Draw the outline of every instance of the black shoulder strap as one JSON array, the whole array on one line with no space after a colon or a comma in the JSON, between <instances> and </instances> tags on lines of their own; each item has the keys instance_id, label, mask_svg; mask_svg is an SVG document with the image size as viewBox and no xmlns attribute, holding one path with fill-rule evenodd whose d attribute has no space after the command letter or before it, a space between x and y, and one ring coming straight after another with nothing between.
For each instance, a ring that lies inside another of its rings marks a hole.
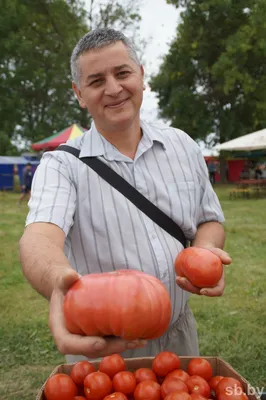
<instances>
[{"instance_id":1,"label":"black shoulder strap","mask_svg":"<svg viewBox=\"0 0 266 400\"><path fill-rule=\"evenodd\" d=\"M95 171L100 176L121 193L127 198L144 213L163 229L175 238L186 248L186 238L180 227L169 217L165 213L159 209L137 190L106 164L97 158L95 157L85 157L79 158L80 151L77 149L67 145L60 145L56 150L64 151L69 153L80 159L83 162Z\"/></svg>"}]
</instances>

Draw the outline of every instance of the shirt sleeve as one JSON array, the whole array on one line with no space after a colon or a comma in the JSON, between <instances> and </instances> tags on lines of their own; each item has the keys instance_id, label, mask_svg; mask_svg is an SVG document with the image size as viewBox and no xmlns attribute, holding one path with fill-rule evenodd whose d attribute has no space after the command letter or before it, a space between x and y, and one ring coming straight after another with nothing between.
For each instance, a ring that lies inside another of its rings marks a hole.
<instances>
[{"instance_id":1,"label":"shirt sleeve","mask_svg":"<svg viewBox=\"0 0 266 400\"><path fill-rule=\"evenodd\" d=\"M26 226L32 223L41 222L53 223L62 229L66 235L66 237L73 223L73 219L76 206L76 190L70 171L65 162L63 162L57 152L48 152L43 155L40 165L39 165L34 175L31 194L31 198L29 202L29 212L26 221Z\"/></svg>"},{"instance_id":2,"label":"shirt sleeve","mask_svg":"<svg viewBox=\"0 0 266 400\"><path fill-rule=\"evenodd\" d=\"M208 169L205 161L200 149L198 149L196 159L196 167L200 189L200 207L198 215L198 219L197 223L199 225L205 222L216 221L221 223L225 221L224 215L219 201L217 196L210 182L209 178Z\"/></svg>"}]
</instances>

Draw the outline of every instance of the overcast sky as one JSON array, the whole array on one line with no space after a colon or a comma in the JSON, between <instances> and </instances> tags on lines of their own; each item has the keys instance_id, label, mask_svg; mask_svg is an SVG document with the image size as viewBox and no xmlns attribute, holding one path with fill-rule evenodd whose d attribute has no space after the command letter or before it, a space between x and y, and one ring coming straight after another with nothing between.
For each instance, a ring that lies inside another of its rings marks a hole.
<instances>
[{"instance_id":1,"label":"overcast sky","mask_svg":"<svg viewBox=\"0 0 266 400\"><path fill-rule=\"evenodd\" d=\"M180 11L173 6L166 3L166 0L143 0L143 5L140 10L140 12L142 19L140 27L140 35L144 38L149 38L145 53L145 61L144 59L147 75L147 77L158 72L162 57L168 52L169 46L175 35L178 23ZM157 117L157 102L155 94L147 88L144 94L144 100L142 108L142 116L146 119L153 119Z\"/></svg>"}]
</instances>

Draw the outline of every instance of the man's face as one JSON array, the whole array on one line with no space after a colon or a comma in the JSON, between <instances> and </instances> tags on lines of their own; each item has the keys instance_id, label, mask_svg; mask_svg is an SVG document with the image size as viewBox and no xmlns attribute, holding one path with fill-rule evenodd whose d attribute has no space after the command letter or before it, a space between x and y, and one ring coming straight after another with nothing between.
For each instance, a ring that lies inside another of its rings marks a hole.
<instances>
[{"instance_id":1,"label":"man's face","mask_svg":"<svg viewBox=\"0 0 266 400\"><path fill-rule=\"evenodd\" d=\"M139 118L139 111L142 103L143 95L143 68L135 63L130 57L126 47L121 41L114 44L100 49L91 50L79 57L79 62L81 74L80 85L78 89L74 83L73 88L78 98L81 108L87 108L93 119L98 130L104 133L110 133L128 128L135 118Z\"/></svg>"}]
</instances>

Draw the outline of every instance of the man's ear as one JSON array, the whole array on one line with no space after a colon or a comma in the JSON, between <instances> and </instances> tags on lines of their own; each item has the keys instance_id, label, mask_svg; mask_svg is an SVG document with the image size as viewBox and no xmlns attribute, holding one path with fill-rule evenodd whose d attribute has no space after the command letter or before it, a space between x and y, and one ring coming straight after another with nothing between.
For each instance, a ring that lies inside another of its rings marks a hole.
<instances>
[{"instance_id":1,"label":"man's ear","mask_svg":"<svg viewBox=\"0 0 266 400\"><path fill-rule=\"evenodd\" d=\"M80 90L74 82L72 82L72 88L75 94L81 108L86 108L86 104L84 102L82 98L81 92Z\"/></svg>"},{"instance_id":2,"label":"man's ear","mask_svg":"<svg viewBox=\"0 0 266 400\"><path fill-rule=\"evenodd\" d=\"M144 68L142 64L140 66L140 70L142 78L143 84L143 90L147 89L146 88L146 86L144 82Z\"/></svg>"},{"instance_id":3,"label":"man's ear","mask_svg":"<svg viewBox=\"0 0 266 400\"><path fill-rule=\"evenodd\" d=\"M142 64L141 63L140 68L141 73L143 80L144 78L144 68Z\"/></svg>"}]
</instances>

